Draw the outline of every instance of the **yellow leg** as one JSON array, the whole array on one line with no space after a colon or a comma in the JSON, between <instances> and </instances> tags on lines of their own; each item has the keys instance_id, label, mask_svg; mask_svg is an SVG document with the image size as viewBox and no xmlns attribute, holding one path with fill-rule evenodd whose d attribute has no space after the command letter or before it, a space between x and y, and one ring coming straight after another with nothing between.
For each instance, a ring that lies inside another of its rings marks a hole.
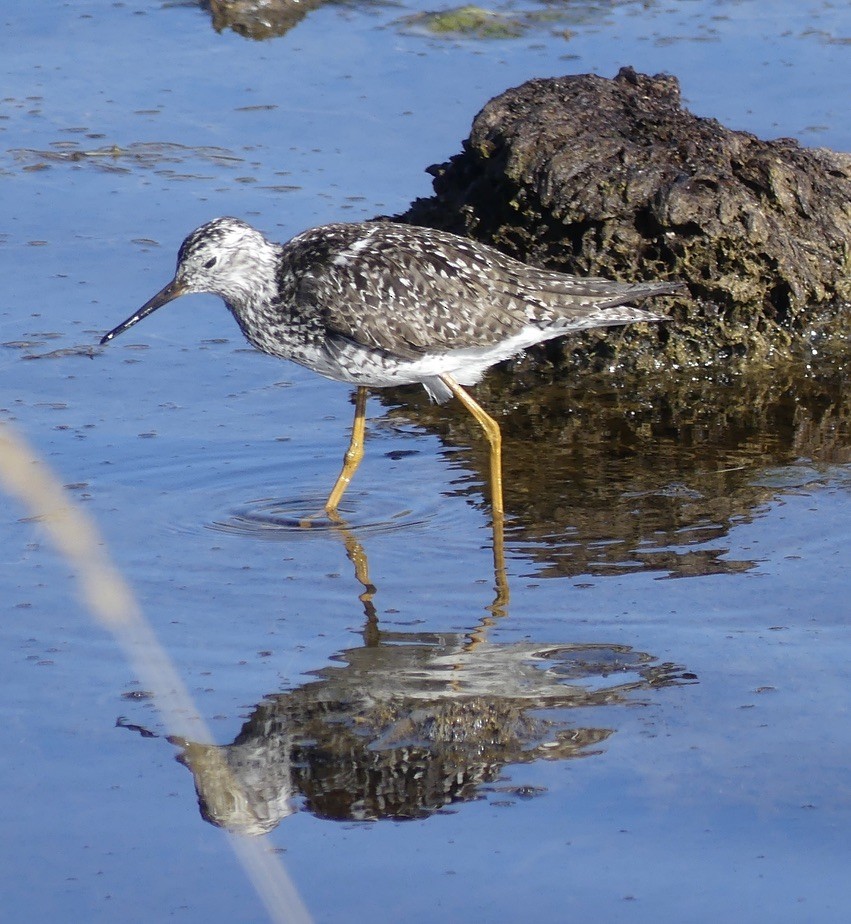
<instances>
[{"instance_id":1,"label":"yellow leg","mask_svg":"<svg viewBox=\"0 0 851 924\"><path fill-rule=\"evenodd\" d=\"M453 394L473 416L481 426L490 445L490 471L492 511L495 524L499 521L500 528L504 517L502 486L501 447L501 432L498 424L449 374L441 374L440 378Z\"/></svg>"},{"instance_id":2,"label":"yellow leg","mask_svg":"<svg viewBox=\"0 0 851 924\"><path fill-rule=\"evenodd\" d=\"M365 416L367 395L367 387L359 386L356 393L355 412L351 435L350 443L345 455L342 469L325 505L325 510L330 514L337 510L340 499L348 486L364 455Z\"/></svg>"}]
</instances>

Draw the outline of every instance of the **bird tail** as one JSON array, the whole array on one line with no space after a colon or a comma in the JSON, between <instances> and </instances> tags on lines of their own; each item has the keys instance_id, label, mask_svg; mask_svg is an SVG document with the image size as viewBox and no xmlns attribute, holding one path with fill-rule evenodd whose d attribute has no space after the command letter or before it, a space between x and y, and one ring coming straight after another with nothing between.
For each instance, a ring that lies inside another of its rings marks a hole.
<instances>
[{"instance_id":1,"label":"bird tail","mask_svg":"<svg viewBox=\"0 0 851 924\"><path fill-rule=\"evenodd\" d=\"M667 316L647 308L635 305L635 302L656 296L673 294L685 288L684 283L659 281L630 284L614 283L610 280L591 278L570 280L569 285L548 287L547 296L548 306L540 315L539 322L552 331L563 333L601 327L624 325L631 323L667 321ZM564 297L564 302L559 306L559 296Z\"/></svg>"},{"instance_id":2,"label":"bird tail","mask_svg":"<svg viewBox=\"0 0 851 924\"><path fill-rule=\"evenodd\" d=\"M623 286L621 291L615 293L611 299L601 300L599 307L604 308L610 308L630 302L656 296L674 294L686 288L686 284L682 282L670 281L654 281L656 282L638 283Z\"/></svg>"}]
</instances>

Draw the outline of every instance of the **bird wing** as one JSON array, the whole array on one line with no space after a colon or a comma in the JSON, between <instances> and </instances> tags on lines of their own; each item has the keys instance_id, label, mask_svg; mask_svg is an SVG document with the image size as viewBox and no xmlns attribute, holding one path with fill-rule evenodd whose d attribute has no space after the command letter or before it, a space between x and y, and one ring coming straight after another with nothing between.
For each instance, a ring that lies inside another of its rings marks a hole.
<instances>
[{"instance_id":1,"label":"bird wing","mask_svg":"<svg viewBox=\"0 0 851 924\"><path fill-rule=\"evenodd\" d=\"M626 285L599 278L581 278L531 267L485 245L436 230L384 222L331 225L301 235L287 246L310 256L298 270L297 301L320 314L327 334L410 359L425 353L494 345L531 325L571 329L637 320L635 311L629 317L605 319L605 310L635 298L672 291L669 283Z\"/></svg>"}]
</instances>

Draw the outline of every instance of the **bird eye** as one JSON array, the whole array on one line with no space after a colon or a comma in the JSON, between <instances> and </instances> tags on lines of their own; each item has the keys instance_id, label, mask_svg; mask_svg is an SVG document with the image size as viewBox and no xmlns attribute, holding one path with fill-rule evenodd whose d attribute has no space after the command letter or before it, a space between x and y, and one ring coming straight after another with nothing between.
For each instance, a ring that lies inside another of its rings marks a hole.
<instances>
[{"instance_id":1,"label":"bird eye","mask_svg":"<svg viewBox=\"0 0 851 924\"><path fill-rule=\"evenodd\" d=\"M215 265L217 261L217 257L213 256L204 264L204 268L211 269Z\"/></svg>"}]
</instances>

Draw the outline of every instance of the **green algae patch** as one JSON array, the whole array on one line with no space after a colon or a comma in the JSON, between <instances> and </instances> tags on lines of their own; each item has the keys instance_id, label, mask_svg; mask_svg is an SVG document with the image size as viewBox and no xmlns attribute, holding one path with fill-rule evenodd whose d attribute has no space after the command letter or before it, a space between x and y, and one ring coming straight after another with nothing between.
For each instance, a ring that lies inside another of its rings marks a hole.
<instances>
[{"instance_id":1,"label":"green algae patch","mask_svg":"<svg viewBox=\"0 0 851 924\"><path fill-rule=\"evenodd\" d=\"M434 12L419 13L402 19L401 24L404 28L444 37L474 38L483 39L502 39L515 38L524 34L530 28L527 18L500 13L473 5L466 5L460 7Z\"/></svg>"}]
</instances>

